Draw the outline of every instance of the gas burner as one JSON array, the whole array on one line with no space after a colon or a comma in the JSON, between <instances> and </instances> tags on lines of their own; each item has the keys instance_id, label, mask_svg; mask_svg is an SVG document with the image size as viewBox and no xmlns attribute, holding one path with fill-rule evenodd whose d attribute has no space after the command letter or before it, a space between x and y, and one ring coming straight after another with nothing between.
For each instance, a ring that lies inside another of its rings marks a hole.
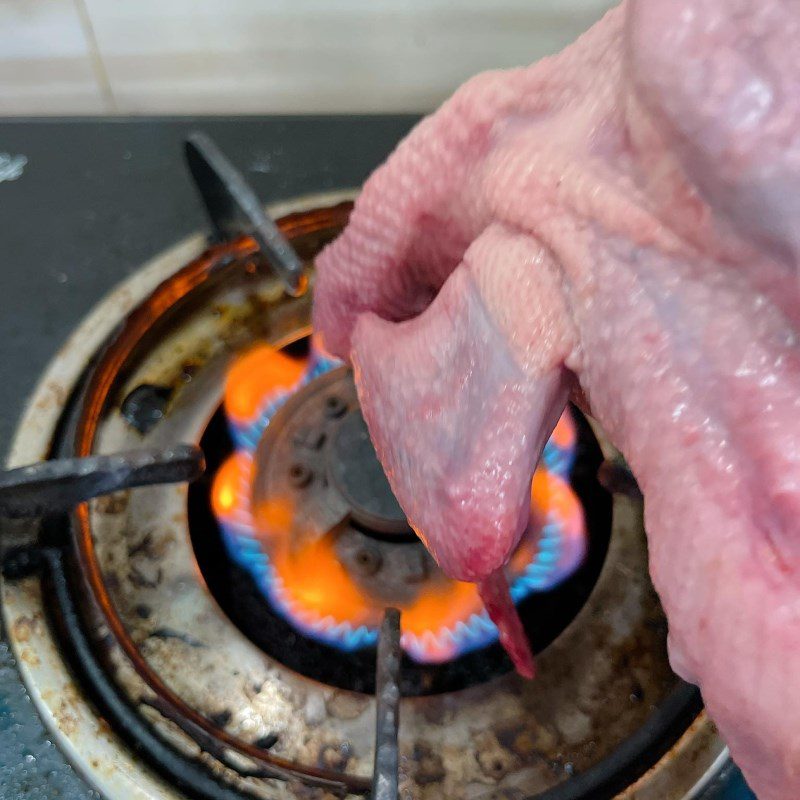
<instances>
[{"instance_id":1,"label":"gas burner","mask_svg":"<svg viewBox=\"0 0 800 800\"><path fill-rule=\"evenodd\" d=\"M539 678L529 683L510 672L499 645L486 645L440 663L400 660L396 614L388 614L380 647L345 650L302 633L267 601L253 569L232 557L242 518L215 518L210 503L239 508L236 490L227 501L214 487L228 458L251 448L252 528L273 559L266 530L285 519L276 500L284 490L303 518L300 541L324 542L332 528L344 533L335 541L336 563L349 565L375 597L412 598L413 584L374 585L368 574L375 562L358 555L365 546L408 569L415 546L370 454L346 372L333 368L311 378L308 344L314 255L345 226L352 196L322 196L273 210L278 223L266 226L240 192L233 206L211 202L208 209L228 208L213 246L196 236L146 266L99 306L69 341L34 394L12 450L12 467L53 459L93 459L8 477L31 490L34 478L62 504L65 477L72 502L95 496L72 511L7 528L22 545L6 557L2 593L6 627L32 697L61 749L104 798L312 798L370 794L385 798L537 797L541 800L624 797L652 800L695 797L727 756L695 692L675 677L666 658L666 622L649 579L640 500L632 491L608 494L596 476L603 458L608 486L625 484L616 452L593 421L575 414L576 441L569 484L585 515L587 554L575 572L549 591L531 592L519 605L538 658ZM248 424L261 415L263 392L239 407L223 400L226 377L263 344L298 367L286 376L285 389L304 385L257 429ZM546 457L548 474L565 476L570 459L569 446ZM145 468L126 459L121 473L111 468L119 454L145 450L155 459ZM153 481L190 478L197 467L197 444L207 459L206 475L188 486ZM265 269L265 258L285 258L287 245L295 253L277 274ZM299 432L321 414L326 441L316 450L319 429ZM519 573L543 551L540 532ZM168 453L189 456L178 475ZM88 465L106 471L87 481L80 468Z\"/></svg>"},{"instance_id":2,"label":"gas burner","mask_svg":"<svg viewBox=\"0 0 800 800\"><path fill-rule=\"evenodd\" d=\"M213 478L212 505L232 557L245 568L273 607L303 633L347 652L375 645L383 607L391 604L403 609L403 649L419 663L443 663L497 641L497 631L486 613L474 585L450 580L442 573L413 532L393 494L375 452L359 408L351 373L312 344L296 341L283 350L262 344L235 361L226 380L225 413L236 449ZM561 583L578 568L586 552L586 532L581 504L568 482L576 445L576 430L569 411L562 418L546 447L544 461L533 482L530 528L510 562L512 596L518 603L534 592L548 590Z\"/></svg>"}]
</instances>

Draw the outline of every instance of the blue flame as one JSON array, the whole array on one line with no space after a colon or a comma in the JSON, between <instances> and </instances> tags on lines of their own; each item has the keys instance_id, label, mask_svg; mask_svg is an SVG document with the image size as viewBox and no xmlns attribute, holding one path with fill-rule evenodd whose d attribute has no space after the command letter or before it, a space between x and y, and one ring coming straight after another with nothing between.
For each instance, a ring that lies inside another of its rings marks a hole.
<instances>
[{"instance_id":1,"label":"blue flame","mask_svg":"<svg viewBox=\"0 0 800 800\"><path fill-rule=\"evenodd\" d=\"M329 618L309 619L304 610L293 606L279 576L273 568L266 550L257 535L250 509L250 486L240 486L234 514L219 520L226 547L232 559L252 576L259 589L277 611L303 633L348 653L376 645L378 635L378 627L356 626ZM549 590L568 577L579 564L583 554L583 531L570 533L555 515L550 514L540 533L537 551L533 559L512 583L510 589L512 599L517 604L533 593ZM456 623L452 628L444 627L419 634L404 632L402 646L413 659L424 662L437 661L431 654L452 651L452 657L482 648L497 641L498 630L484 611ZM281 391L265 398L256 419L245 425L228 424L236 450L252 459L265 430L275 414L293 393ZM575 447L561 448L551 439L543 449L543 466L552 473L568 481L575 458ZM308 367L298 385L302 386L342 364L313 350Z\"/></svg>"}]
</instances>

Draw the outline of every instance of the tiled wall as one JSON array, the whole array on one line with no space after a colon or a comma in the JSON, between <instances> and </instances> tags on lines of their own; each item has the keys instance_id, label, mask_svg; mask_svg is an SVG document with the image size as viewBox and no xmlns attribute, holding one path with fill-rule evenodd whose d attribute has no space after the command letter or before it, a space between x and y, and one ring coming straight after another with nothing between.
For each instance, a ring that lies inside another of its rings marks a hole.
<instances>
[{"instance_id":1,"label":"tiled wall","mask_svg":"<svg viewBox=\"0 0 800 800\"><path fill-rule=\"evenodd\" d=\"M469 76L484 69L528 63L567 44L612 5L611 0L0 0L0 114L171 113L378 111L414 111L432 108Z\"/></svg>"}]
</instances>

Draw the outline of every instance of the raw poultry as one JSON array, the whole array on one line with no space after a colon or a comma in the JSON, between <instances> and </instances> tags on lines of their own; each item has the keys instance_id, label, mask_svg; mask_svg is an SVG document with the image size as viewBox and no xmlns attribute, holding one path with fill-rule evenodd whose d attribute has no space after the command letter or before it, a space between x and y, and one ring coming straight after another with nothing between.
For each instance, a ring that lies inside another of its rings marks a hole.
<instances>
[{"instance_id":1,"label":"raw poultry","mask_svg":"<svg viewBox=\"0 0 800 800\"><path fill-rule=\"evenodd\" d=\"M413 525L447 573L476 582L521 674L532 674L532 660L506 586L502 568L522 532L528 508L530 479L546 439L570 394L579 395L628 459L644 493L652 576L669 619L671 661L678 674L700 685L706 705L761 800L800 798L800 366L797 265L800 237L800 5L789 0L640 0L622 4L568 49L529 68L480 75L461 88L437 113L422 122L366 184L345 234L320 257L314 321L330 350L354 363L363 410L394 490Z\"/></svg>"}]
</instances>

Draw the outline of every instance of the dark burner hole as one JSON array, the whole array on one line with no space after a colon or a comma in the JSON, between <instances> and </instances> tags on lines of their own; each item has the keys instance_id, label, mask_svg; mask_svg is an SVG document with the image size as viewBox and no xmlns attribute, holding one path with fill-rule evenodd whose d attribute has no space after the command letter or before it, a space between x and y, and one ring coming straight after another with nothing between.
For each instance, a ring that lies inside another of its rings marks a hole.
<instances>
[{"instance_id":1,"label":"dark burner hole","mask_svg":"<svg viewBox=\"0 0 800 800\"><path fill-rule=\"evenodd\" d=\"M121 404L121 414L130 425L143 435L148 434L163 417L172 395L173 391L171 387L148 384L142 384L133 389L124 399Z\"/></svg>"},{"instance_id":2,"label":"dark burner hole","mask_svg":"<svg viewBox=\"0 0 800 800\"><path fill-rule=\"evenodd\" d=\"M343 399L336 395L330 395L325 400L325 404L326 414L330 417L334 418L342 416L347 410L347 405Z\"/></svg>"},{"instance_id":3,"label":"dark burner hole","mask_svg":"<svg viewBox=\"0 0 800 800\"><path fill-rule=\"evenodd\" d=\"M291 465L289 471L289 477L293 486L300 488L307 486L311 482L313 475L311 471L303 464L298 463Z\"/></svg>"},{"instance_id":4,"label":"dark burner hole","mask_svg":"<svg viewBox=\"0 0 800 800\"><path fill-rule=\"evenodd\" d=\"M257 748L264 750L269 750L277 744L279 740L279 736L273 732L257 739L254 743Z\"/></svg>"},{"instance_id":5,"label":"dark burner hole","mask_svg":"<svg viewBox=\"0 0 800 800\"><path fill-rule=\"evenodd\" d=\"M208 465L205 477L189 486L189 519L191 536L198 563L211 593L235 625L260 648L285 666L310 678L338 688L367 693L374 693L375 648L350 653L344 652L302 634L272 608L249 573L230 559L210 505L210 490L214 475L233 448L224 417L220 409L213 417L201 441ZM588 599L602 568L608 547L611 525L611 498L595 478L603 456L590 426L580 412L573 409L579 436L577 457L572 476L572 484L584 507L589 537L588 556L582 567L569 579L551 591L534 594L518 605L522 619L535 653L543 650L565 629ZM405 696L436 694L454 691L485 682L510 671L512 665L498 643L438 665L422 665L404 657L401 688ZM301 358L305 351L295 347L293 354Z\"/></svg>"}]
</instances>

